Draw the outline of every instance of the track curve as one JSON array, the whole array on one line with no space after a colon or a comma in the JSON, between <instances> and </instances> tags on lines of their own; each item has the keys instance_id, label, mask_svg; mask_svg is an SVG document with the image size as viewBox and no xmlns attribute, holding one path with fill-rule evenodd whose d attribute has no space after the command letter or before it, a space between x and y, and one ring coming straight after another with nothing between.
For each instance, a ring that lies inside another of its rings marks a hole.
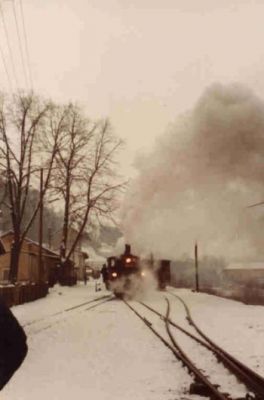
<instances>
[{"instance_id":1,"label":"track curve","mask_svg":"<svg viewBox=\"0 0 264 400\"><path fill-rule=\"evenodd\" d=\"M234 357L218 345L201 330L195 322L191 315L189 307L181 297L170 291L168 293L179 300L182 304L186 312L187 317L186 318L188 322L196 331L210 346L212 350L228 369L234 373L237 377L239 379L247 386L249 390L253 391L256 399L263 400L264 398L264 378Z\"/></svg>"}]
</instances>

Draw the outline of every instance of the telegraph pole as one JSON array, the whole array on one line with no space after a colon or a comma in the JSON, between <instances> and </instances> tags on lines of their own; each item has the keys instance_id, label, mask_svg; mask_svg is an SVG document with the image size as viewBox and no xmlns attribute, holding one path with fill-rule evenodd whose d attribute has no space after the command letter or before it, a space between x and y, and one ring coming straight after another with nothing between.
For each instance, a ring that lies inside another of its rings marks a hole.
<instances>
[{"instance_id":1,"label":"telegraph pole","mask_svg":"<svg viewBox=\"0 0 264 400\"><path fill-rule=\"evenodd\" d=\"M195 288L196 292L199 292L199 281L198 264L198 245L196 241L195 246Z\"/></svg>"},{"instance_id":2,"label":"telegraph pole","mask_svg":"<svg viewBox=\"0 0 264 400\"><path fill-rule=\"evenodd\" d=\"M0 210L0 235L1 235L3 230L2 226L3 218L3 213L1 209Z\"/></svg>"},{"instance_id":3,"label":"telegraph pole","mask_svg":"<svg viewBox=\"0 0 264 400\"><path fill-rule=\"evenodd\" d=\"M52 245L52 230L50 226L48 229L48 241L49 249L51 249Z\"/></svg>"},{"instance_id":4,"label":"telegraph pole","mask_svg":"<svg viewBox=\"0 0 264 400\"><path fill-rule=\"evenodd\" d=\"M40 204L39 213L39 280L40 284L42 282L44 277L43 274L43 266L42 253L43 233L43 168L41 168L40 173L40 196L39 200Z\"/></svg>"}]
</instances>

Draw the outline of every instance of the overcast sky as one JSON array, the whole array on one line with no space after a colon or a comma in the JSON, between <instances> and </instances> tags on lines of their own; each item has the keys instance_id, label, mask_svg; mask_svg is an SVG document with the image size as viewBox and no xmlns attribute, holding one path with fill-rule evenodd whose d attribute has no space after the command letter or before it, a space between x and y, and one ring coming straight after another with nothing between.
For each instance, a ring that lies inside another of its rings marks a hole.
<instances>
[{"instance_id":1,"label":"overcast sky","mask_svg":"<svg viewBox=\"0 0 264 400\"><path fill-rule=\"evenodd\" d=\"M243 83L250 87L260 96L264 98L264 0L87 0L22 0L25 18L31 67L35 91L61 101L76 100L84 104L90 117L109 116L116 133L127 141L127 146L123 161L124 169L130 174L129 165L140 148L149 149L155 140L179 114L191 108L207 86L214 82L228 83L234 81ZM12 3L15 2L18 21L21 28L20 0L1 0L20 86L24 84ZM3 23L0 19L0 43L15 87ZM6 74L1 59L0 72L0 84L3 89L8 89Z\"/></svg>"}]
</instances>

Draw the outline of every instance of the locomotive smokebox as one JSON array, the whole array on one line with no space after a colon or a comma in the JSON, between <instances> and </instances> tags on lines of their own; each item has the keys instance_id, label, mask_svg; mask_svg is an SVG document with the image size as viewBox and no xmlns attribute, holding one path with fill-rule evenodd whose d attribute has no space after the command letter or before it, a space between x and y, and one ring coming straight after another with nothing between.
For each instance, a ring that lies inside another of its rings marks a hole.
<instances>
[{"instance_id":1,"label":"locomotive smokebox","mask_svg":"<svg viewBox=\"0 0 264 400\"><path fill-rule=\"evenodd\" d=\"M124 255L130 255L131 253L131 245L129 244L125 244L125 250Z\"/></svg>"}]
</instances>

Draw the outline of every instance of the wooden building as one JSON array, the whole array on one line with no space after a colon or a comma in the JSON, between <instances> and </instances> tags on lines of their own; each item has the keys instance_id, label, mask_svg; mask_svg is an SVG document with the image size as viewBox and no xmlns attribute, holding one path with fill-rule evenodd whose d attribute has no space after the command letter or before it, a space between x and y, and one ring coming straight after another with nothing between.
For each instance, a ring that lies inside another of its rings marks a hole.
<instances>
[{"instance_id":1,"label":"wooden building","mask_svg":"<svg viewBox=\"0 0 264 400\"><path fill-rule=\"evenodd\" d=\"M76 276L77 280L84 280L85 273L89 273L90 270L101 270L102 266L106 261L106 258L98 255L94 249L87 233L83 232L70 258L70 263L72 263L74 271L70 271L71 275ZM50 245L53 251L59 254L60 250L62 234L62 230L60 229L53 233L50 237ZM68 231L66 254L72 246L79 232L74 228L70 227ZM69 276L69 271L64 273Z\"/></svg>"},{"instance_id":2,"label":"wooden building","mask_svg":"<svg viewBox=\"0 0 264 400\"><path fill-rule=\"evenodd\" d=\"M72 263L74 264L75 274L76 272L78 276L81 270L82 275L85 262L86 256L86 255L82 250L82 236L77 244L77 245L70 258ZM51 247L55 252L59 254L60 252L60 248L62 235L62 231L60 228L58 231L54 232L52 236L50 241ZM71 247L77 237L78 231L73 228L69 228L68 232L68 236L66 252L67 253Z\"/></svg>"},{"instance_id":3,"label":"wooden building","mask_svg":"<svg viewBox=\"0 0 264 400\"><path fill-rule=\"evenodd\" d=\"M41 274L39 266L39 244L29 238L25 238L22 247L20 255L17 280L19 282L48 282L51 287L57 279L57 274L59 262L59 256L56 252L52 251L44 246L42 246L43 273ZM10 268L11 251L11 247L13 239L13 234L12 230L0 235L0 282L5 284L8 280Z\"/></svg>"}]
</instances>

